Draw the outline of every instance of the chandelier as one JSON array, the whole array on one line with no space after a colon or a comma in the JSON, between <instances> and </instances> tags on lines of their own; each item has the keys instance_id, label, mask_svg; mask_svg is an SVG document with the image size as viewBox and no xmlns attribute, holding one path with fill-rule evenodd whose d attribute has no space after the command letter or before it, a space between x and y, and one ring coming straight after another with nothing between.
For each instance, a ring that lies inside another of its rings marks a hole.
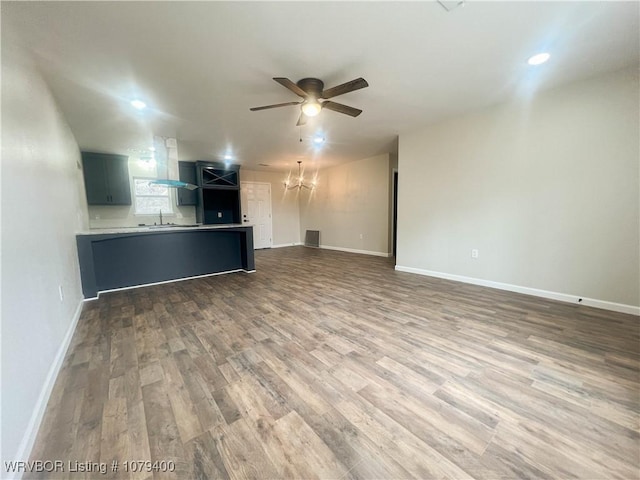
<instances>
[{"instance_id":1,"label":"chandelier","mask_svg":"<svg viewBox=\"0 0 640 480\"><path fill-rule=\"evenodd\" d=\"M303 188L307 189L312 190L317 186L315 180L308 184L304 182L303 175L301 169L301 165L302 161L298 159L298 175L294 182L290 181L290 176L284 182L284 186L286 190L290 190L295 189L302 190Z\"/></svg>"}]
</instances>

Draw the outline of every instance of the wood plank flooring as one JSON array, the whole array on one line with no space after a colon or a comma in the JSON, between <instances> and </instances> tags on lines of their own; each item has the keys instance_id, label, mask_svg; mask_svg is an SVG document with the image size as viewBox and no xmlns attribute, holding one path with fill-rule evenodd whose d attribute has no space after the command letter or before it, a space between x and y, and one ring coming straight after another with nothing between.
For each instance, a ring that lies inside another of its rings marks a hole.
<instances>
[{"instance_id":1,"label":"wood plank flooring","mask_svg":"<svg viewBox=\"0 0 640 480\"><path fill-rule=\"evenodd\" d=\"M118 473L50 473L46 478L178 478L182 479L323 478L525 479L530 478L636 479L640 477L640 320L636 317L394 271L389 259L298 247L256 251L257 273L225 275L107 294L86 305L50 401L31 459L119 463ZM175 472L124 472L123 461L172 461Z\"/></svg>"}]
</instances>

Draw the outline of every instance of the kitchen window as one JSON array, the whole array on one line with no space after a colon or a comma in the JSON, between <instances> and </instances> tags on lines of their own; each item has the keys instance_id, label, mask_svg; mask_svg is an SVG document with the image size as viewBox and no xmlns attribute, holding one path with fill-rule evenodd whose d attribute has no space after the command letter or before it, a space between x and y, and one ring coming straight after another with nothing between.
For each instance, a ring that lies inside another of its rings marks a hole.
<instances>
[{"instance_id":1,"label":"kitchen window","mask_svg":"<svg viewBox=\"0 0 640 480\"><path fill-rule=\"evenodd\" d=\"M134 178L135 215L159 215L161 210L163 214L173 214L170 189L167 186L151 184L149 183L157 179L151 178Z\"/></svg>"}]
</instances>

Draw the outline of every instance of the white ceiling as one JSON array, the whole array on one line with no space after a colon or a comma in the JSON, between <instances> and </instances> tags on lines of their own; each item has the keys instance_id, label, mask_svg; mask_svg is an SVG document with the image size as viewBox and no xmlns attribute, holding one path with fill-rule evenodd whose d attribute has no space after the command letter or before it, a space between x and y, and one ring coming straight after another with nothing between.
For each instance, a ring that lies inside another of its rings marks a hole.
<instances>
[{"instance_id":1,"label":"white ceiling","mask_svg":"<svg viewBox=\"0 0 640 480\"><path fill-rule=\"evenodd\" d=\"M639 2L485 2L470 0L464 6L447 13L436 1L402 2L1 2L2 42L19 42L33 53L82 149L122 153L151 145L152 134L178 138L180 159L220 159L229 150L237 162L252 169L263 163L278 171L288 169L300 158L319 168L387 152L397 148L397 134L436 120L599 73L639 63ZM296 81L304 77L320 77L327 88L363 76L371 87L332 99L365 110L357 119L326 110L300 130L295 126L300 108L296 106L250 113L249 107L299 100L297 96L270 79L279 75ZM527 57L543 50L553 54L548 64L534 68L526 64ZM311 137L320 131L328 141L320 151L313 151ZM139 114L128 103L134 96L143 99L150 107Z\"/></svg>"}]
</instances>

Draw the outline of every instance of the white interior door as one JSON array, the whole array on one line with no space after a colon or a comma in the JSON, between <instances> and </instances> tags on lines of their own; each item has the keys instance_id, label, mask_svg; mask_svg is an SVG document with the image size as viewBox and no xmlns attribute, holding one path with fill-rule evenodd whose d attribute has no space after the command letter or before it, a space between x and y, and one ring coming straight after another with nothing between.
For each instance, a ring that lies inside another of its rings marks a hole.
<instances>
[{"instance_id":1,"label":"white interior door","mask_svg":"<svg viewBox=\"0 0 640 480\"><path fill-rule=\"evenodd\" d=\"M271 199L271 183L249 182L241 182L241 203L243 223L253 225L254 249L270 248L272 245L272 222Z\"/></svg>"}]
</instances>

